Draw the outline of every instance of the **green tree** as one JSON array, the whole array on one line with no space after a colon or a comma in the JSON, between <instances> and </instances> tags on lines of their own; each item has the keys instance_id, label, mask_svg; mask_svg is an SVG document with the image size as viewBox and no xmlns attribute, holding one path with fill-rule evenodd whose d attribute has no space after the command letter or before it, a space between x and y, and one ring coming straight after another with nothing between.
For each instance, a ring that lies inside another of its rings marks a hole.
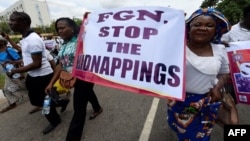
<instances>
[{"instance_id":1,"label":"green tree","mask_svg":"<svg viewBox=\"0 0 250 141\"><path fill-rule=\"evenodd\" d=\"M54 19L51 23L50 28L51 32L55 35L58 34L56 32L55 25L55 21Z\"/></svg>"},{"instance_id":2,"label":"green tree","mask_svg":"<svg viewBox=\"0 0 250 141\"><path fill-rule=\"evenodd\" d=\"M220 1L218 0L204 0L201 5L202 8L212 7L216 6L216 4Z\"/></svg>"},{"instance_id":3,"label":"green tree","mask_svg":"<svg viewBox=\"0 0 250 141\"><path fill-rule=\"evenodd\" d=\"M73 19L78 26L80 26L82 22L82 20L78 18L74 18L73 16Z\"/></svg>"},{"instance_id":4,"label":"green tree","mask_svg":"<svg viewBox=\"0 0 250 141\"><path fill-rule=\"evenodd\" d=\"M223 2L219 3L217 7L216 8L221 11L230 22L231 24L235 24L241 20L243 15L242 11L243 7L243 5L238 5L240 4L236 1L232 1L224 0Z\"/></svg>"},{"instance_id":5,"label":"green tree","mask_svg":"<svg viewBox=\"0 0 250 141\"><path fill-rule=\"evenodd\" d=\"M9 34L11 33L11 30L7 22L0 22L0 32L3 32Z\"/></svg>"},{"instance_id":6,"label":"green tree","mask_svg":"<svg viewBox=\"0 0 250 141\"><path fill-rule=\"evenodd\" d=\"M209 7L213 7L217 9L223 13L227 18L230 22L231 24L235 24L241 20L243 16L242 10L245 6L250 5L250 0L234 0L236 1L230 0L204 0L201 5L202 8Z\"/></svg>"}]
</instances>

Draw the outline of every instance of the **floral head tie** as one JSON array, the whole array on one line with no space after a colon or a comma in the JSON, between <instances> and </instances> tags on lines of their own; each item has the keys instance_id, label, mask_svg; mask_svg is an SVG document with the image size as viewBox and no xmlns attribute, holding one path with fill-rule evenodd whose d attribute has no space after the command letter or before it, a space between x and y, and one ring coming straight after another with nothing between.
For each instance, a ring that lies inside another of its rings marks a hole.
<instances>
[{"instance_id":1,"label":"floral head tie","mask_svg":"<svg viewBox=\"0 0 250 141\"><path fill-rule=\"evenodd\" d=\"M231 29L231 25L227 19L222 13L217 10L216 10L213 8L203 8L196 10L186 21L186 30L189 31L190 29L190 25L194 19L201 15L211 16L216 22L216 32L215 37L210 41L213 43L220 43L221 41L220 39L222 35L226 33Z\"/></svg>"}]
</instances>

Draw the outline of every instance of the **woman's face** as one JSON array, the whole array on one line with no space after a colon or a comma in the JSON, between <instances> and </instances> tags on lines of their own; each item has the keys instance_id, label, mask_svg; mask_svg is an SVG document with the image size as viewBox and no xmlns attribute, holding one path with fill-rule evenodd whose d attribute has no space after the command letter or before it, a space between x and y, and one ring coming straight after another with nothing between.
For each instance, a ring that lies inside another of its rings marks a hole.
<instances>
[{"instance_id":1,"label":"woman's face","mask_svg":"<svg viewBox=\"0 0 250 141\"><path fill-rule=\"evenodd\" d=\"M68 25L66 21L62 20L61 20L57 22L57 31L60 37L64 40L70 40L74 35L74 29Z\"/></svg>"},{"instance_id":2,"label":"woman's face","mask_svg":"<svg viewBox=\"0 0 250 141\"><path fill-rule=\"evenodd\" d=\"M189 39L190 41L201 42L210 42L210 40L214 38L216 30L216 23L214 19L210 16L203 15L199 16L192 21L190 25Z\"/></svg>"},{"instance_id":3,"label":"woman's face","mask_svg":"<svg viewBox=\"0 0 250 141\"><path fill-rule=\"evenodd\" d=\"M11 31L12 30L15 32L20 32L24 29L23 22L19 20L18 21L18 16L17 16L13 14L12 14L9 19L9 24L8 22L10 29L11 27Z\"/></svg>"}]
</instances>

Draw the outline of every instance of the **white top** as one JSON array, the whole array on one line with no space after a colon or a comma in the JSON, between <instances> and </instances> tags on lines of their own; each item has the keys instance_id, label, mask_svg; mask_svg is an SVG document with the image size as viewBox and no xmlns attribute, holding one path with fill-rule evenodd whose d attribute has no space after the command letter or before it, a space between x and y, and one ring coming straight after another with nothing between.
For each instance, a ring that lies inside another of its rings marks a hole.
<instances>
[{"instance_id":1,"label":"white top","mask_svg":"<svg viewBox=\"0 0 250 141\"><path fill-rule=\"evenodd\" d=\"M250 40L250 31L244 28L240 27L240 25L238 22L236 25L232 26L231 30L227 33L222 36L221 41L231 42L244 41Z\"/></svg>"},{"instance_id":2,"label":"white top","mask_svg":"<svg viewBox=\"0 0 250 141\"><path fill-rule=\"evenodd\" d=\"M45 54L48 61L50 61L54 59L54 58L49 51L50 50L45 49Z\"/></svg>"},{"instance_id":3,"label":"white top","mask_svg":"<svg viewBox=\"0 0 250 141\"><path fill-rule=\"evenodd\" d=\"M186 92L194 93L199 94L203 94L207 93L210 89L214 87L218 81L217 76L218 74L222 74L229 73L229 63L228 59L224 45L215 44L211 44L214 56L205 57L201 56L199 56L194 53L187 47L186 54Z\"/></svg>"},{"instance_id":4,"label":"white top","mask_svg":"<svg viewBox=\"0 0 250 141\"><path fill-rule=\"evenodd\" d=\"M33 62L31 55L34 54L38 53L42 53L42 64L41 68L36 69L28 72L29 75L33 77L40 76L44 76L49 74L53 72L52 67L51 69L50 63L49 63L45 54L45 46L42 39L39 35L34 32L33 32L26 37L20 41L22 48L22 54L24 66L25 66Z\"/></svg>"}]
</instances>

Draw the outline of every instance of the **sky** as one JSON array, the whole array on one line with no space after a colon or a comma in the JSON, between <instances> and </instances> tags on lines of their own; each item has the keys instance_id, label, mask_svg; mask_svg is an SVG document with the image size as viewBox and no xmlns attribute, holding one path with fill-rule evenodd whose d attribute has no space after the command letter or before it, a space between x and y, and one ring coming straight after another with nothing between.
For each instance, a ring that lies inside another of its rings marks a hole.
<instances>
[{"instance_id":1,"label":"sky","mask_svg":"<svg viewBox=\"0 0 250 141\"><path fill-rule=\"evenodd\" d=\"M99 10L128 6L161 6L170 7L183 10L187 13L187 17L188 16L197 9L198 9L201 4L203 0L46 0L48 5L51 19L56 19L60 17L69 17L82 18L83 12L84 14L87 10L93 12ZM7 8L19 0L0 0L0 12L4 11ZM39 1L43 1L45 0L41 0Z\"/></svg>"}]
</instances>

